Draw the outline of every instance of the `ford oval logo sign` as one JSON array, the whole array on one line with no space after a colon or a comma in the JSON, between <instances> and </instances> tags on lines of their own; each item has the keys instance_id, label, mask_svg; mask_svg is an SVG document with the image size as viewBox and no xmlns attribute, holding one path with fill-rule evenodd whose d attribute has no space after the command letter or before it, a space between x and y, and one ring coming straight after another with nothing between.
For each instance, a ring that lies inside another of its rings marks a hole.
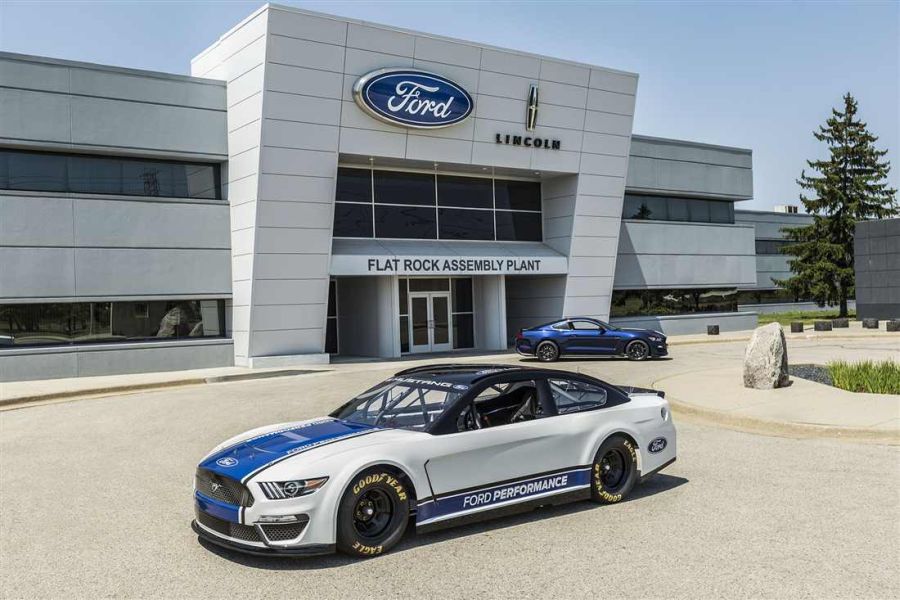
<instances>
[{"instance_id":1,"label":"ford oval logo sign","mask_svg":"<svg viewBox=\"0 0 900 600\"><path fill-rule=\"evenodd\" d=\"M375 71L362 76L354 85L353 92L355 100L362 109L372 116L392 124L415 128L439 128L454 125L466 119L473 111L474 101L467 91L457 84L439 75L411 69L392 68Z\"/></svg>"},{"instance_id":2,"label":"ford oval logo sign","mask_svg":"<svg viewBox=\"0 0 900 600\"><path fill-rule=\"evenodd\" d=\"M667 439L663 437L659 437L652 440L648 446L649 453L658 453L662 451L666 448L667 444Z\"/></svg>"}]
</instances>

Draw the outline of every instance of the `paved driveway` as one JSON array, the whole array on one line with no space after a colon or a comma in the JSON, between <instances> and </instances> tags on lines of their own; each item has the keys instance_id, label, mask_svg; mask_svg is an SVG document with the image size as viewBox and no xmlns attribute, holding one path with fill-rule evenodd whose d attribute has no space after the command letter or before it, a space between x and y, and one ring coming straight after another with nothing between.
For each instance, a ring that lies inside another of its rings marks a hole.
<instances>
[{"instance_id":1,"label":"paved driveway","mask_svg":"<svg viewBox=\"0 0 900 600\"><path fill-rule=\"evenodd\" d=\"M609 507L584 502L429 535L409 536L393 553L356 563L339 556L298 560L248 558L200 544L188 526L192 517L191 480L196 462L214 443L253 426L320 415L388 373L381 365L341 365L336 372L288 378L200 386L45 405L0 413L0 572L3 597L371 598L404 596L462 598L485 597L785 597L900 597L900 449L880 445L753 435L678 420L680 456L676 464L638 489L631 500ZM620 361L572 361L563 367L603 373L616 381L662 377L675 361L649 363L638 368ZM714 356L713 346L696 349Z\"/></svg>"}]
</instances>

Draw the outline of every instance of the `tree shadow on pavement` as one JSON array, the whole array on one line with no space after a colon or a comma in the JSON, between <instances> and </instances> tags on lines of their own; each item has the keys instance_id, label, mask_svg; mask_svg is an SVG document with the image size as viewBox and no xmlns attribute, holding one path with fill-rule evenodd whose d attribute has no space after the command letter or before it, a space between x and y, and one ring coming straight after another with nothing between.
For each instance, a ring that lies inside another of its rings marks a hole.
<instances>
[{"instance_id":1,"label":"tree shadow on pavement","mask_svg":"<svg viewBox=\"0 0 900 600\"><path fill-rule=\"evenodd\" d=\"M392 554L449 540L507 528L537 521L552 519L591 510L603 510L604 506L585 500L551 506L546 506L507 516L498 517L424 534L416 534L411 523L403 540L388 552ZM339 567L363 560L377 560L381 557L358 559L339 554L309 557L264 557L239 553L198 538L199 543L211 552L226 560L251 568L271 570L315 570ZM635 487L623 502L630 502L674 489L689 482L686 478L662 474L657 474Z\"/></svg>"}]
</instances>

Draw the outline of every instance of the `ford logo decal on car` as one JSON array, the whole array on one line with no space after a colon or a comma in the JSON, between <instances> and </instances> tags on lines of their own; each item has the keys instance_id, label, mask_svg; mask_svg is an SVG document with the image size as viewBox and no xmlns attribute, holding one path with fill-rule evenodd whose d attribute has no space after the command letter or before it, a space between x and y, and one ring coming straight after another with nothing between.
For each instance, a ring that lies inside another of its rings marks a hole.
<instances>
[{"instance_id":1,"label":"ford logo decal on car","mask_svg":"<svg viewBox=\"0 0 900 600\"><path fill-rule=\"evenodd\" d=\"M658 453L664 450L667 445L667 440L663 437L659 437L652 440L648 446L648 451L651 453Z\"/></svg>"},{"instance_id":2,"label":"ford logo decal on car","mask_svg":"<svg viewBox=\"0 0 900 600\"><path fill-rule=\"evenodd\" d=\"M222 467L230 467L234 466L238 464L238 459L231 457L224 457L217 460L216 464Z\"/></svg>"},{"instance_id":3,"label":"ford logo decal on car","mask_svg":"<svg viewBox=\"0 0 900 600\"><path fill-rule=\"evenodd\" d=\"M353 90L354 100L369 115L386 122L407 127L432 129L450 126L465 120L473 111L474 102L470 94L459 85L439 75L412 69L390 68L370 72L356 81Z\"/></svg>"}]
</instances>

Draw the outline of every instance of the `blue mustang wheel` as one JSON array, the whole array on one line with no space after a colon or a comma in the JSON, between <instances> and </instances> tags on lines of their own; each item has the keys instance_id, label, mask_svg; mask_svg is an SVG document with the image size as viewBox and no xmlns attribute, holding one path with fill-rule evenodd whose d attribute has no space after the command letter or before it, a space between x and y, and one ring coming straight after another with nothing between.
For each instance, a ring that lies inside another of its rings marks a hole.
<instances>
[{"instance_id":1,"label":"blue mustang wheel","mask_svg":"<svg viewBox=\"0 0 900 600\"><path fill-rule=\"evenodd\" d=\"M557 346L552 342L547 341L542 343L538 346L536 354L538 359L543 362L552 362L557 360L559 356L559 351Z\"/></svg>"},{"instance_id":2,"label":"blue mustang wheel","mask_svg":"<svg viewBox=\"0 0 900 600\"><path fill-rule=\"evenodd\" d=\"M625 353L629 360L638 361L646 359L649 355L649 346L641 340L636 340L629 343L626 348Z\"/></svg>"}]
</instances>

